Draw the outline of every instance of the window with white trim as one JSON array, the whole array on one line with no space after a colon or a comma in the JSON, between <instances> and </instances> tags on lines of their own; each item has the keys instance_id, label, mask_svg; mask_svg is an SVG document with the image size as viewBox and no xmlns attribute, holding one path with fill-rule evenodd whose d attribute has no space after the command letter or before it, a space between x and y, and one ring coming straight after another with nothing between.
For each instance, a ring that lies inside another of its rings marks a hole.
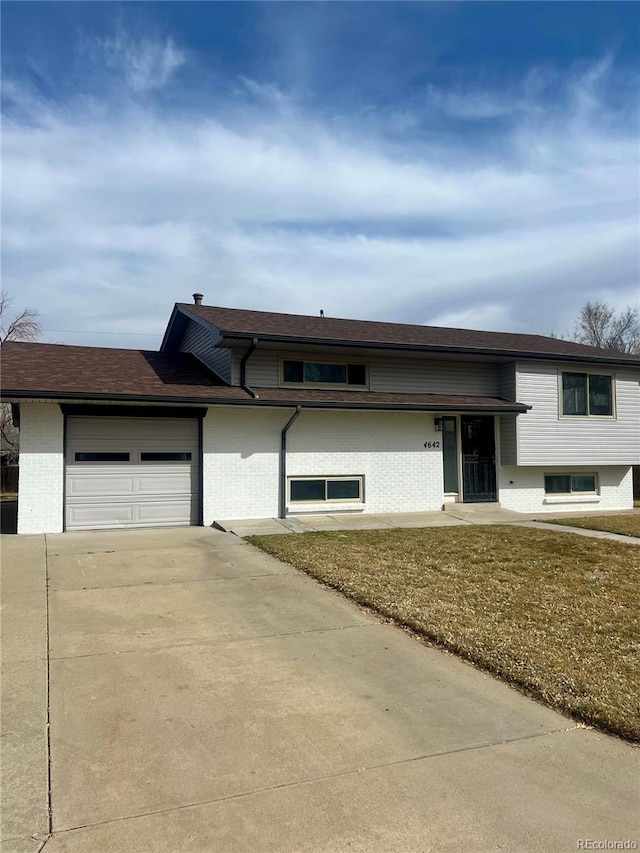
<instances>
[{"instance_id":1,"label":"window with white trim","mask_svg":"<svg viewBox=\"0 0 640 853\"><path fill-rule=\"evenodd\" d=\"M555 474L545 475L545 494L550 495L585 494L598 494L598 488L597 477L595 473L581 473L577 474Z\"/></svg>"},{"instance_id":2,"label":"window with white trim","mask_svg":"<svg viewBox=\"0 0 640 853\"><path fill-rule=\"evenodd\" d=\"M350 502L363 502L363 476L354 476L352 477L296 477L289 478L289 502L294 503Z\"/></svg>"},{"instance_id":3,"label":"window with white trim","mask_svg":"<svg viewBox=\"0 0 640 853\"><path fill-rule=\"evenodd\" d=\"M281 362L281 379L284 384L335 385L339 386L343 385L361 387L367 387L367 367L365 363L322 362L286 359Z\"/></svg>"},{"instance_id":4,"label":"window with white trim","mask_svg":"<svg viewBox=\"0 0 640 853\"><path fill-rule=\"evenodd\" d=\"M563 372L561 376L562 389L561 404L561 414L565 416L592 417L612 417L614 413L613 402L613 378L610 374L575 372Z\"/></svg>"}]
</instances>

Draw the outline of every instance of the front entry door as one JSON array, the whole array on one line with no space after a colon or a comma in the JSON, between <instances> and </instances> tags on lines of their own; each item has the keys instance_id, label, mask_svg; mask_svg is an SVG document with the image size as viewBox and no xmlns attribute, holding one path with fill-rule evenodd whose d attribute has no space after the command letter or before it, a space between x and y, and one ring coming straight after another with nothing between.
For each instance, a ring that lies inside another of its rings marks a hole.
<instances>
[{"instance_id":1,"label":"front entry door","mask_svg":"<svg viewBox=\"0 0 640 853\"><path fill-rule=\"evenodd\" d=\"M496 485L495 448L494 416L462 416L461 421L461 435L463 490L463 502L495 502L497 498Z\"/></svg>"}]
</instances>

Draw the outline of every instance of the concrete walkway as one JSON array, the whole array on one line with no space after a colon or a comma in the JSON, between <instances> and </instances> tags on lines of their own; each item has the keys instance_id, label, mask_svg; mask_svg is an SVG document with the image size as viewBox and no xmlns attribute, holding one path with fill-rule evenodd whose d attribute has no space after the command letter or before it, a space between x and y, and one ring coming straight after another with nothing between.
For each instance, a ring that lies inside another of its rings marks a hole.
<instances>
[{"instance_id":1,"label":"concrete walkway","mask_svg":"<svg viewBox=\"0 0 640 853\"><path fill-rule=\"evenodd\" d=\"M512 524L621 542L640 545L640 538L607 532L546 523L540 519L540 514L525 514L515 512L491 505L484 507L450 503L444 511L417 513L369 514L349 512L290 516L285 519L274 518L216 521L216 527L224 532L231 532L240 537L337 530L421 528L464 525ZM548 518L558 519L585 516L584 512L548 513ZM619 515L627 513L615 512L603 512L596 515ZM640 510L630 510L629 514L640 514Z\"/></svg>"},{"instance_id":2,"label":"concrete walkway","mask_svg":"<svg viewBox=\"0 0 640 853\"><path fill-rule=\"evenodd\" d=\"M3 730L2 851L10 853L80 853L406 853L410 851L507 851L560 853L579 849L579 839L638 841L638 751L618 740L579 726L447 654L427 647L232 535L199 528L2 538L3 589L2 722Z\"/></svg>"}]
</instances>

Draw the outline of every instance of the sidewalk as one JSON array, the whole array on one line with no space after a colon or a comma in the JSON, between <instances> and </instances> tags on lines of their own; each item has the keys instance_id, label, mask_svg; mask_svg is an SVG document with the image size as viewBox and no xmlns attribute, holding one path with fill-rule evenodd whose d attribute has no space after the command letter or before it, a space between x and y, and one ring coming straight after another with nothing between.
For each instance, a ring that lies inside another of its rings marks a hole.
<instances>
[{"instance_id":1,"label":"sidewalk","mask_svg":"<svg viewBox=\"0 0 640 853\"><path fill-rule=\"evenodd\" d=\"M241 537L308 532L371 529L418 528L470 525L506 524L528 526L551 531L568 533L640 545L640 539L613 533L545 523L540 517L541 513L533 514L518 513L492 505L485 507L470 507L464 504L449 504L444 511L417 513L368 514L349 512L290 516L285 519L273 518L217 521L214 525L222 531L231 532ZM584 512L560 513L547 514L548 519L558 519L585 516ZM597 515L619 515L619 512L602 512Z\"/></svg>"}]
</instances>

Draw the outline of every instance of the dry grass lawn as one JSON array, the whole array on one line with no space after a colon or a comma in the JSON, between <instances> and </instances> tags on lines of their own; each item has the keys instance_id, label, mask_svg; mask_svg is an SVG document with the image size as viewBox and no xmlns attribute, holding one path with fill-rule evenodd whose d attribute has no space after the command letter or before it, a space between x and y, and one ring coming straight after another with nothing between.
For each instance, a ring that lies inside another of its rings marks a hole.
<instances>
[{"instance_id":1,"label":"dry grass lawn","mask_svg":"<svg viewBox=\"0 0 640 853\"><path fill-rule=\"evenodd\" d=\"M635 741L640 741L640 588L638 582L639 546L513 526L460 527L335 532L249 537L251 543L431 641L454 652L549 705L577 719Z\"/></svg>"},{"instance_id":2,"label":"dry grass lawn","mask_svg":"<svg viewBox=\"0 0 640 853\"><path fill-rule=\"evenodd\" d=\"M561 519L548 519L540 518L537 520L556 524L603 531L636 537L640 538L640 513L637 512L632 514L603 516L598 516L576 517Z\"/></svg>"}]
</instances>

